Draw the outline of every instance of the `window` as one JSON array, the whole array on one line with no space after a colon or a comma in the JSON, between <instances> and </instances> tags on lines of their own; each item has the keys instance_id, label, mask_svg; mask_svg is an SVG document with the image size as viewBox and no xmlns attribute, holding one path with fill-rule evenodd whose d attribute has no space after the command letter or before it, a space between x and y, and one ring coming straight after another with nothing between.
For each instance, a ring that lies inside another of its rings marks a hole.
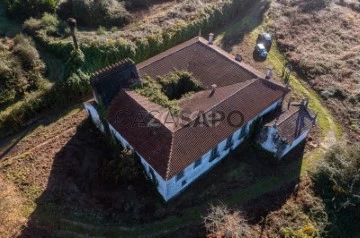
<instances>
[{"instance_id":1,"label":"window","mask_svg":"<svg viewBox=\"0 0 360 238\"><path fill-rule=\"evenodd\" d=\"M176 182L177 182L184 177L184 171L181 171L181 172L177 174L176 178Z\"/></svg>"},{"instance_id":2,"label":"window","mask_svg":"<svg viewBox=\"0 0 360 238\"><path fill-rule=\"evenodd\" d=\"M211 162L216 159L219 154L218 153L218 148L216 145L216 147L212 149L211 154L209 161L210 162Z\"/></svg>"},{"instance_id":3,"label":"window","mask_svg":"<svg viewBox=\"0 0 360 238\"><path fill-rule=\"evenodd\" d=\"M239 136L238 140L239 139L242 139L246 134L247 132L246 127L247 129L247 125L244 125L241 130Z\"/></svg>"},{"instance_id":4,"label":"window","mask_svg":"<svg viewBox=\"0 0 360 238\"><path fill-rule=\"evenodd\" d=\"M184 179L182 182L182 187L186 185L187 183L186 179L185 181Z\"/></svg>"},{"instance_id":5,"label":"window","mask_svg":"<svg viewBox=\"0 0 360 238\"><path fill-rule=\"evenodd\" d=\"M225 150L230 149L228 148L232 147L233 143L232 137L234 136L231 136L233 135L229 136L226 143Z\"/></svg>"},{"instance_id":6,"label":"window","mask_svg":"<svg viewBox=\"0 0 360 238\"><path fill-rule=\"evenodd\" d=\"M194 164L194 168L198 167L202 162L202 158L201 158L197 160L196 160Z\"/></svg>"}]
</instances>

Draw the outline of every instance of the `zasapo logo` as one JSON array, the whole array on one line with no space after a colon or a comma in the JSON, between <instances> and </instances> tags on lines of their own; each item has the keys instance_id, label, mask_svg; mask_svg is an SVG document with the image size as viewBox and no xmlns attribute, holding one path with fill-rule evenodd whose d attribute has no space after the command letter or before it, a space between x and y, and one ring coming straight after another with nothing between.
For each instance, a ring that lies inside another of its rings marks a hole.
<instances>
[{"instance_id":1,"label":"zasapo logo","mask_svg":"<svg viewBox=\"0 0 360 238\"><path fill-rule=\"evenodd\" d=\"M218 110L205 112L201 111L191 112L191 113L184 111L178 114L174 114L169 111L164 112L154 110L149 112L139 112L119 111L116 115L116 123L118 127L137 128L146 127L150 127L157 128L163 125L170 127L178 128L183 127L217 127L222 124L225 123L232 127L238 128L243 126L244 122L244 116L242 112L238 111L234 111L226 112Z\"/></svg>"}]
</instances>

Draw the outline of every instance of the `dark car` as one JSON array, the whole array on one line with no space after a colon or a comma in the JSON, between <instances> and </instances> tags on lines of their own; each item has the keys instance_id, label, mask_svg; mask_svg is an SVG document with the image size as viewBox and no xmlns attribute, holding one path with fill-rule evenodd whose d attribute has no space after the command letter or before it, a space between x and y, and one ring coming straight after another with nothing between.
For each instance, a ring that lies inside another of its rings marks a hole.
<instances>
[{"instance_id":1,"label":"dark car","mask_svg":"<svg viewBox=\"0 0 360 238\"><path fill-rule=\"evenodd\" d=\"M259 34L257 40L257 44L263 44L266 48L269 51L272 45L272 38L270 34L264 32Z\"/></svg>"}]
</instances>

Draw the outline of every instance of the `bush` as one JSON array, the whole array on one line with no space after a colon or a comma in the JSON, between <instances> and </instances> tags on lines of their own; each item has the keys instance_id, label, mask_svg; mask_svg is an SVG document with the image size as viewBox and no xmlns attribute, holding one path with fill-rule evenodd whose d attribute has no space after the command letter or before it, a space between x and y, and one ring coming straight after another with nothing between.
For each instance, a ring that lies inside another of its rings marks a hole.
<instances>
[{"instance_id":1,"label":"bush","mask_svg":"<svg viewBox=\"0 0 360 238\"><path fill-rule=\"evenodd\" d=\"M232 237L236 238L243 237L250 237L251 233L251 228L246 222L246 220L242 218L240 212L235 212L231 213L225 205L221 205L215 206L211 205L209 212L207 216L203 218L204 220L205 228L208 234L208 237Z\"/></svg>"},{"instance_id":2,"label":"bush","mask_svg":"<svg viewBox=\"0 0 360 238\"><path fill-rule=\"evenodd\" d=\"M180 109L178 105L178 100L195 92L202 90L202 88L199 81L194 78L189 72L181 71L177 71L169 74L163 77L160 77L156 80L149 77L145 78L140 85L135 86L134 88L140 95L147 97L151 101L169 109L172 113L176 114L180 113Z\"/></svg>"},{"instance_id":3,"label":"bush","mask_svg":"<svg viewBox=\"0 0 360 238\"><path fill-rule=\"evenodd\" d=\"M43 79L42 76L45 70L45 65L40 59L39 55L32 42L30 39L22 35L18 35L11 41L6 41L5 44L11 45L10 50L6 48L0 49L1 58L0 59L0 106L15 100L17 98L23 96L26 92L30 92L38 88L40 83Z\"/></svg>"},{"instance_id":4,"label":"bush","mask_svg":"<svg viewBox=\"0 0 360 238\"><path fill-rule=\"evenodd\" d=\"M102 26L99 26L96 32L97 35L101 35L105 34L106 30L106 28Z\"/></svg>"},{"instance_id":5,"label":"bush","mask_svg":"<svg viewBox=\"0 0 360 238\"><path fill-rule=\"evenodd\" d=\"M72 0L72 14L69 10L71 7L69 1L64 1L60 4L58 8L58 12L61 17L65 19L69 17L73 17L77 19L78 23L86 26L97 27L101 25L109 27L114 26L122 26L129 23L132 18L130 13L124 8L124 3L113 0Z\"/></svg>"},{"instance_id":6,"label":"bush","mask_svg":"<svg viewBox=\"0 0 360 238\"><path fill-rule=\"evenodd\" d=\"M23 35L17 35L14 39L15 44L13 48L13 54L17 56L21 62L23 67L28 70L33 68L37 66L40 62L40 57L31 40Z\"/></svg>"},{"instance_id":7,"label":"bush","mask_svg":"<svg viewBox=\"0 0 360 238\"><path fill-rule=\"evenodd\" d=\"M143 172L141 167L139 163L140 163L136 155L133 151L127 149L123 149L121 145L119 144L113 139L110 144L113 146L112 151L114 151L111 157L104 160L101 171L101 175L103 179L112 184L118 185L126 183L132 183L142 177Z\"/></svg>"},{"instance_id":8,"label":"bush","mask_svg":"<svg viewBox=\"0 0 360 238\"><path fill-rule=\"evenodd\" d=\"M325 155L322 161L318 165L316 170L312 174L312 179L314 183L314 187L316 192L326 203L329 215L333 223L328 228L334 237L354 237L360 235L357 225L352 223L352 222L360 219L360 143L351 146L337 145L331 148Z\"/></svg>"},{"instance_id":9,"label":"bush","mask_svg":"<svg viewBox=\"0 0 360 238\"><path fill-rule=\"evenodd\" d=\"M57 31L60 24L60 22L56 15L45 13L42 17L41 19L37 19L31 18L25 21L23 25L23 31L30 35L35 35L37 31L42 30L43 30L49 35L54 35Z\"/></svg>"},{"instance_id":10,"label":"bush","mask_svg":"<svg viewBox=\"0 0 360 238\"><path fill-rule=\"evenodd\" d=\"M5 0L6 6L7 4L8 13L13 17L17 19L25 19L31 17L40 17L43 13L48 12L54 12L56 7L57 1L58 0Z\"/></svg>"}]
</instances>

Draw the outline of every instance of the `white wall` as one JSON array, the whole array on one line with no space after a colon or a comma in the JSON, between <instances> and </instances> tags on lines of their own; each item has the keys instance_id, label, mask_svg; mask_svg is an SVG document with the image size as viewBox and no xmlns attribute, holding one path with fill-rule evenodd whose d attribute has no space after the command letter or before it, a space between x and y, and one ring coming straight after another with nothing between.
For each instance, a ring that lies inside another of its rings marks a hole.
<instances>
[{"instance_id":1,"label":"white wall","mask_svg":"<svg viewBox=\"0 0 360 238\"><path fill-rule=\"evenodd\" d=\"M277 144L274 143L273 137L275 136L279 136L276 129L275 128L271 126L272 127L267 127L267 136L266 140L260 145L266 150L270 152L275 153L277 152Z\"/></svg>"},{"instance_id":2,"label":"white wall","mask_svg":"<svg viewBox=\"0 0 360 238\"><path fill-rule=\"evenodd\" d=\"M284 157L287 153L288 153L300 143L305 139L306 139L307 136L310 131L311 130L308 130L299 137L295 140L294 140L292 144L288 145L284 151L281 155L280 158Z\"/></svg>"},{"instance_id":3,"label":"white wall","mask_svg":"<svg viewBox=\"0 0 360 238\"><path fill-rule=\"evenodd\" d=\"M99 130L103 132L104 134L104 127L100 119L100 117L96 109L89 103L84 103L85 109L86 109L88 114L90 113L90 115L92 119L92 120Z\"/></svg>"}]
</instances>

